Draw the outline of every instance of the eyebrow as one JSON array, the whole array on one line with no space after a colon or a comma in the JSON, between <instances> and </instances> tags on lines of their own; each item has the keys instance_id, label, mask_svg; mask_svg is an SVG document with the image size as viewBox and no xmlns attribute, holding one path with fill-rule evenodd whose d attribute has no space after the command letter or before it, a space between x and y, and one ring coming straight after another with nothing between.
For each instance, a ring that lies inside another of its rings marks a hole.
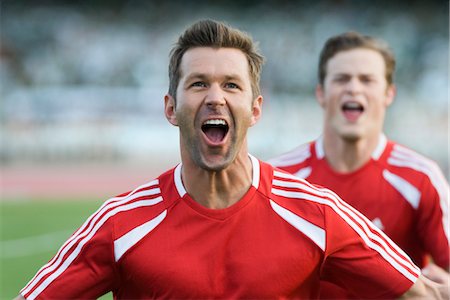
<instances>
[{"instance_id":1,"label":"eyebrow","mask_svg":"<svg viewBox=\"0 0 450 300\"><path fill-rule=\"evenodd\" d=\"M187 81L191 80L195 78L202 79L206 79L207 77L208 76L203 73L193 73L191 74L186 77L186 81Z\"/></svg>"},{"instance_id":2,"label":"eyebrow","mask_svg":"<svg viewBox=\"0 0 450 300\"><path fill-rule=\"evenodd\" d=\"M376 77L376 74L372 73L364 73L352 74L344 72L340 72L342 73L336 73L331 75L331 76L336 77L350 77L355 76L359 77L361 76L372 77Z\"/></svg>"},{"instance_id":3,"label":"eyebrow","mask_svg":"<svg viewBox=\"0 0 450 300\"><path fill-rule=\"evenodd\" d=\"M209 77L207 74L203 73L196 72L191 74L186 77L186 81L189 81L195 79L199 79L204 80L208 78ZM232 75L225 75L224 77L226 81L233 80L239 81L242 82L243 80L240 75L234 74L230 74Z\"/></svg>"}]
</instances>

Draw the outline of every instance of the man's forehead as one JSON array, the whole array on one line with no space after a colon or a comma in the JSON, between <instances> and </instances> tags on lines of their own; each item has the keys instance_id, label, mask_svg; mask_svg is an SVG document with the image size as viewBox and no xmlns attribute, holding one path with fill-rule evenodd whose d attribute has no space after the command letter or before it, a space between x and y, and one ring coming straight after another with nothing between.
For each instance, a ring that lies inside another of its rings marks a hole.
<instances>
[{"instance_id":1,"label":"man's forehead","mask_svg":"<svg viewBox=\"0 0 450 300\"><path fill-rule=\"evenodd\" d=\"M196 47L190 49L183 55L180 67L181 75L184 77L204 77L212 75L221 75L223 76L241 78L247 76L249 68L247 59L245 55L241 50L233 48Z\"/></svg>"},{"instance_id":2,"label":"man's forehead","mask_svg":"<svg viewBox=\"0 0 450 300\"><path fill-rule=\"evenodd\" d=\"M377 74L379 73L384 74L386 66L385 67L385 62L381 54L375 50L363 48L350 49L352 50L341 51L332 57L330 59L327 64L327 74L344 73L354 73Z\"/></svg>"}]
</instances>

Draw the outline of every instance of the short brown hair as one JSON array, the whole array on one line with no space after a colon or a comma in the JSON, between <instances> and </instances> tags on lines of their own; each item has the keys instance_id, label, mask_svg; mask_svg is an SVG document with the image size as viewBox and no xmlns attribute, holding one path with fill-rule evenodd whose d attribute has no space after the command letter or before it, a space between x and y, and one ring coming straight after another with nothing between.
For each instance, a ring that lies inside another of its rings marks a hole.
<instances>
[{"instance_id":1,"label":"short brown hair","mask_svg":"<svg viewBox=\"0 0 450 300\"><path fill-rule=\"evenodd\" d=\"M331 37L327 40L320 54L318 74L319 83L323 85L326 75L326 69L328 61L339 52L359 48L365 48L377 51L381 54L385 62L386 70L385 77L389 85L393 83L393 76L395 69L395 58L392 51L386 42L367 35L363 35L357 32L352 31Z\"/></svg>"},{"instance_id":2,"label":"short brown hair","mask_svg":"<svg viewBox=\"0 0 450 300\"><path fill-rule=\"evenodd\" d=\"M185 52L191 48L198 47L229 48L235 48L240 50L246 55L249 65L252 92L255 97L261 94L259 85L262 66L264 62L264 58L259 52L257 46L249 35L224 23L211 20L201 20L188 27L180 37L170 53L169 74L169 94L176 99L176 90L181 76L180 69L181 60Z\"/></svg>"}]
</instances>

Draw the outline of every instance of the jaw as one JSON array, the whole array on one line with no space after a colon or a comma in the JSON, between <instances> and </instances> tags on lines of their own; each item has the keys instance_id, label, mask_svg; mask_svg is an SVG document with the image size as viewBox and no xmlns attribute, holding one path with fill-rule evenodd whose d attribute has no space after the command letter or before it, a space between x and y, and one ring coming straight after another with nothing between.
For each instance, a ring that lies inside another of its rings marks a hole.
<instances>
[{"instance_id":1,"label":"jaw","mask_svg":"<svg viewBox=\"0 0 450 300\"><path fill-rule=\"evenodd\" d=\"M203 137L200 137L200 142L189 147L190 157L193 161L194 165L203 169L216 172L225 170L242 157L247 158L248 154L246 139L246 137L239 139L235 133L230 129L225 142L219 146L212 146L205 142Z\"/></svg>"}]
</instances>

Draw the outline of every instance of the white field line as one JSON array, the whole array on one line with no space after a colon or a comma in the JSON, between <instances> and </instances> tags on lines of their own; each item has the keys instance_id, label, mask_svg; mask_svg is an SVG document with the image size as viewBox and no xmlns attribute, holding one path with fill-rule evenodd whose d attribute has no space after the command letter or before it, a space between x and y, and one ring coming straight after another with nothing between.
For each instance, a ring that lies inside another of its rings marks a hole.
<instances>
[{"instance_id":1,"label":"white field line","mask_svg":"<svg viewBox=\"0 0 450 300\"><path fill-rule=\"evenodd\" d=\"M52 232L40 235L23 238L19 239L11 240L0 241L0 258L11 258L28 256L54 250L56 254L57 248L74 232L70 230L64 230L62 231Z\"/></svg>"}]
</instances>

